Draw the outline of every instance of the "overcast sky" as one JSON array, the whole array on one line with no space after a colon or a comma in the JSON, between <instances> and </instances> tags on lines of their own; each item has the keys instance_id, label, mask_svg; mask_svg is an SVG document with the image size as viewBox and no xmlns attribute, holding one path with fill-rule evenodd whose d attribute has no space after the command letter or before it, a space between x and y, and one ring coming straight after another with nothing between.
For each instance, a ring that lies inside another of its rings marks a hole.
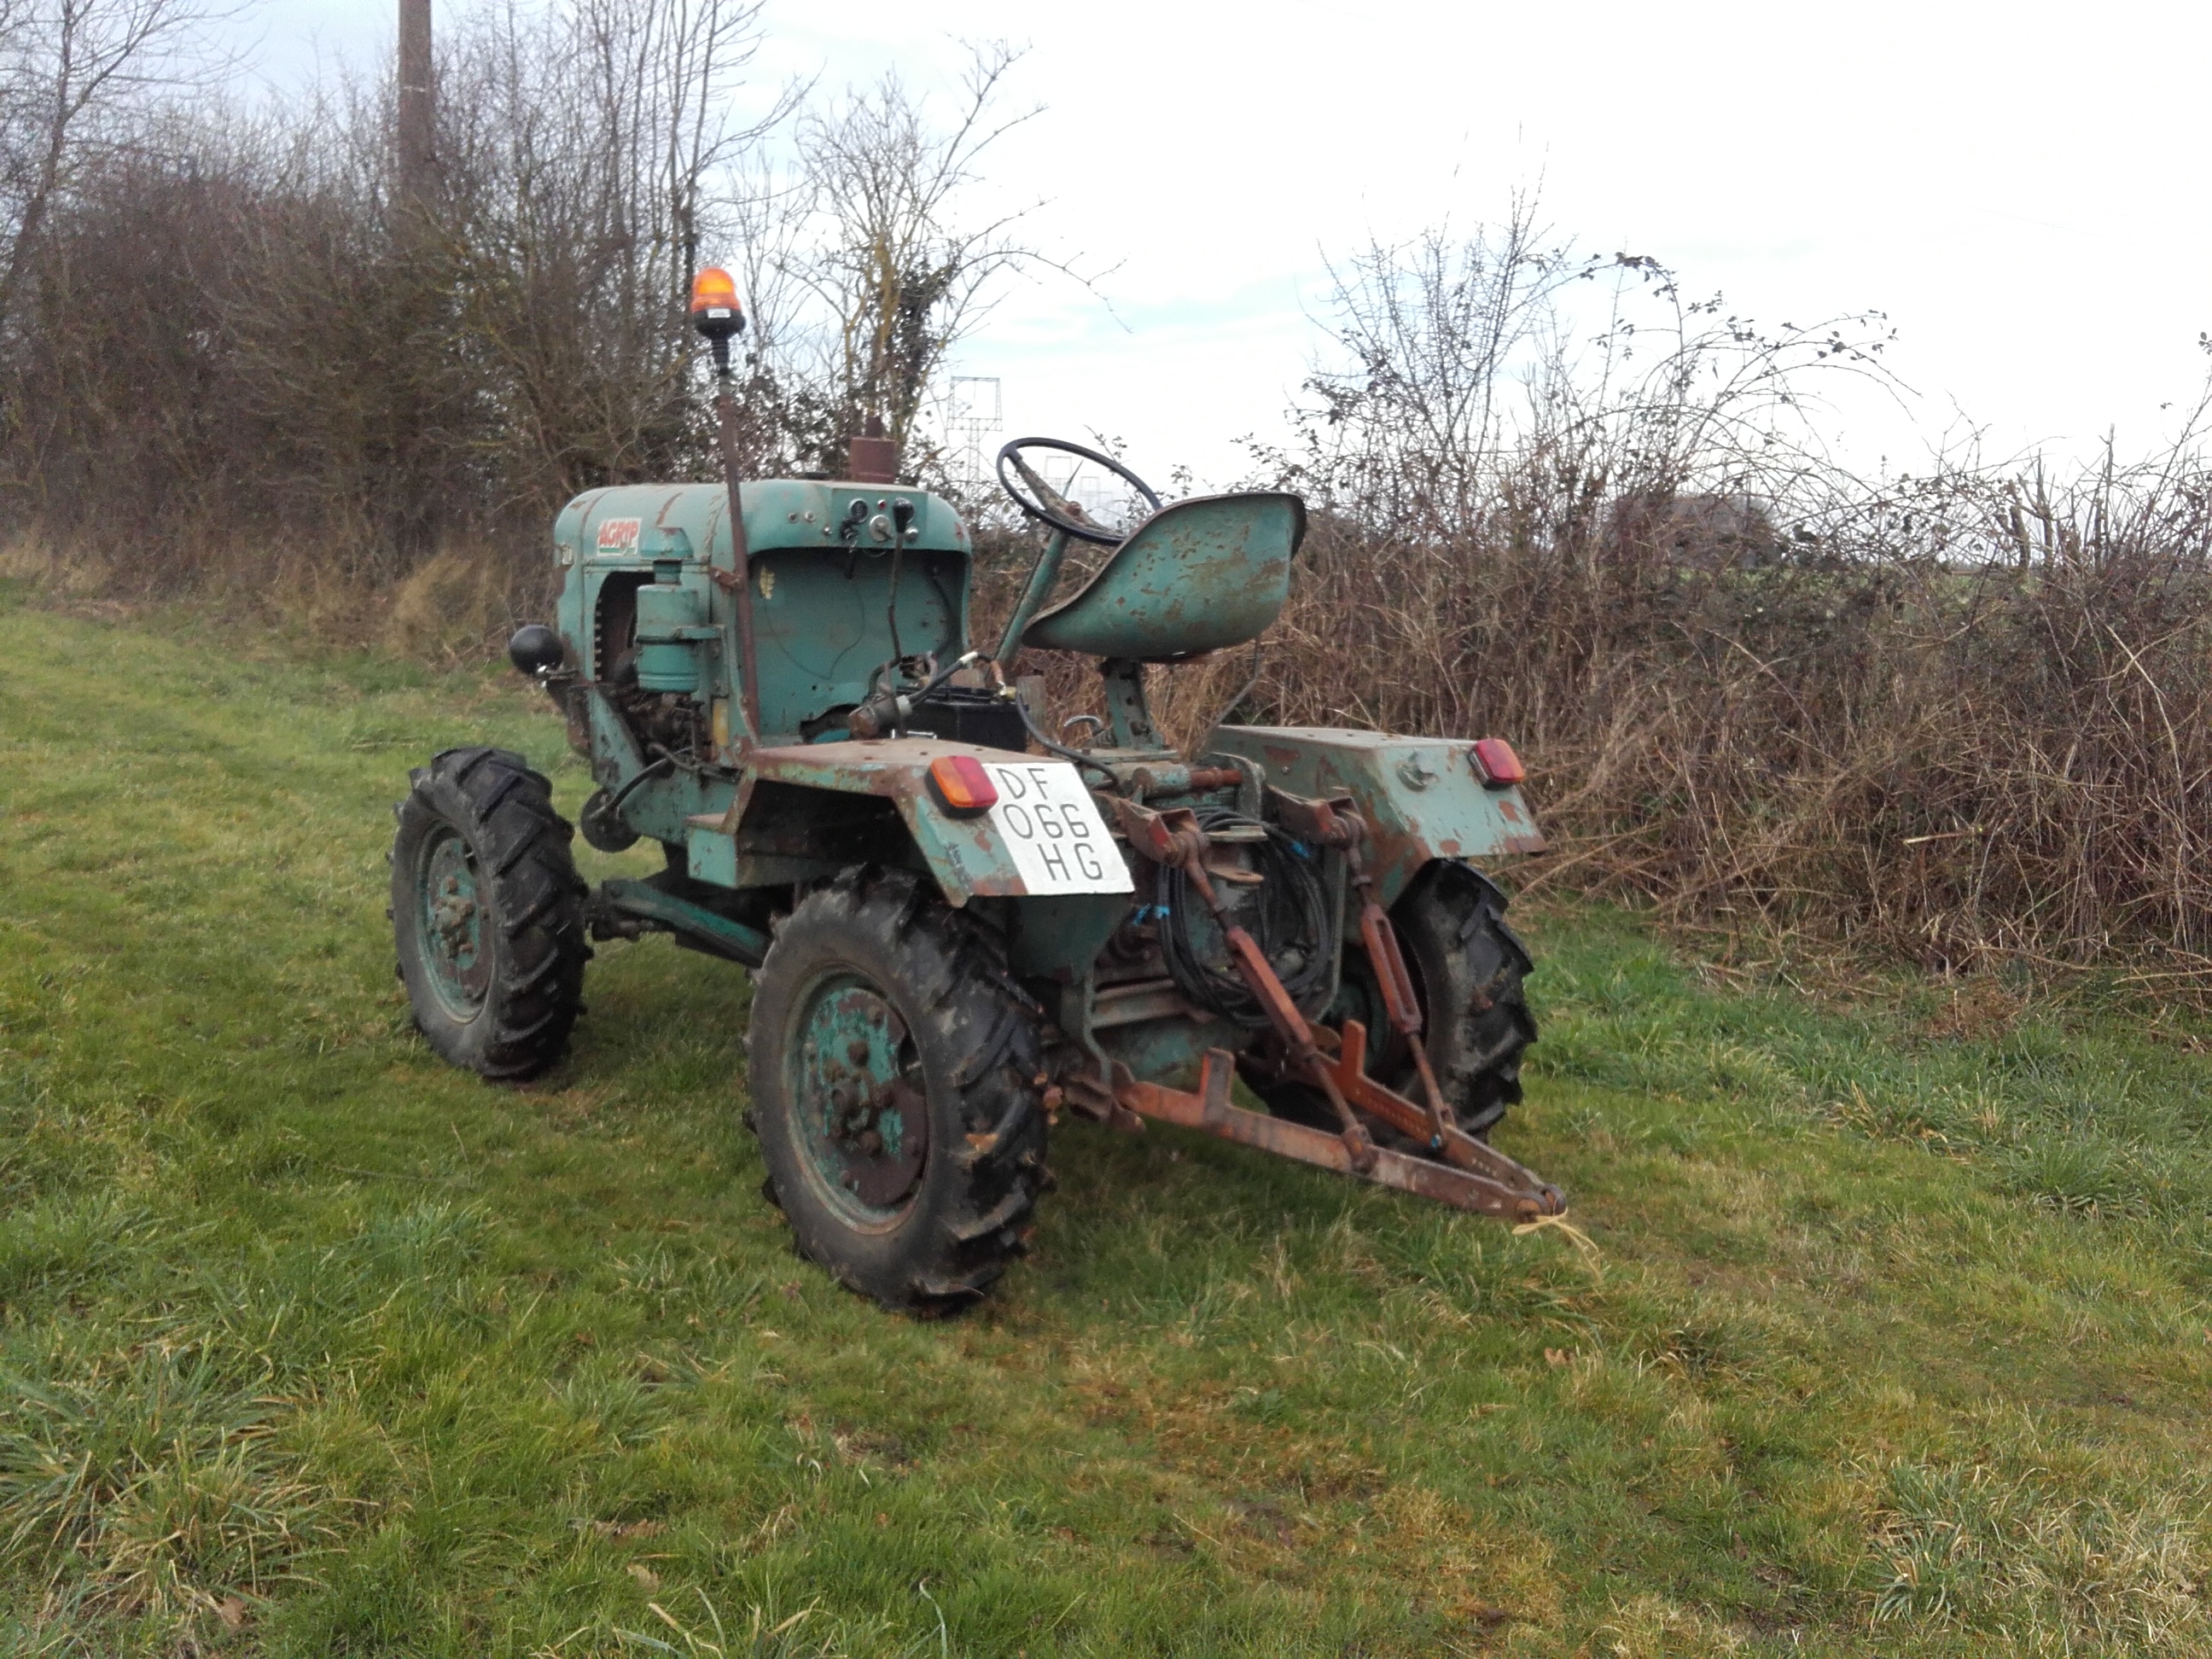
<instances>
[{"instance_id":1,"label":"overcast sky","mask_svg":"<svg viewBox=\"0 0 2212 1659\"><path fill-rule=\"evenodd\" d=\"M1016 287L961 356L960 372L1001 377L1009 428L1117 434L1145 472L1184 463L1218 480L1238 471L1237 436L1280 433L1281 412L1321 343L1311 319L1326 301L1323 261L1375 235L1395 240L1443 221L1468 228L1502 215L1515 190L1540 186L1545 220L1586 251L1655 255L1698 294L1720 290L1733 309L1776 325L1878 307L1901 334L1893 365L1917 392L1914 428L1856 405L1838 415L1855 457L1911 465L1917 447L1971 421L1996 456L2038 445L2081 453L2114 427L2124 453L2151 448L2197 398L2209 367L2198 336L2212 327L2203 87L2212 11L2183 5L1772 4L1449 4L1134 0L1074 8L986 0L769 0L760 76L865 82L895 65L916 88L947 84L964 59L959 39L1004 38L1028 46L1012 97L1048 108L995 154L994 187L1049 203L1033 221L1040 241L1112 273L1099 284L1113 309L1064 282ZM280 85L307 76L319 54L374 58L392 40L390 0L268 0L252 16L262 71Z\"/></svg>"}]
</instances>

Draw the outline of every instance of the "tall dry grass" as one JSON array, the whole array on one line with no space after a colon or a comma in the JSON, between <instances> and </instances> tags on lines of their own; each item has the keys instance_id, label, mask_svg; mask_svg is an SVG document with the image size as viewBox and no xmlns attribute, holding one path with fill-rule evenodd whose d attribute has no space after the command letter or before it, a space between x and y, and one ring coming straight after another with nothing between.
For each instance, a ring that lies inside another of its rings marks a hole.
<instances>
[{"instance_id":1,"label":"tall dry grass","mask_svg":"<svg viewBox=\"0 0 2212 1659\"><path fill-rule=\"evenodd\" d=\"M1583 263L1540 247L1524 213L1492 238L1372 250L1340 275L1337 332L1345 372L1316 376L1298 445L1262 456L1262 477L1302 488L1318 509L1290 608L1262 658L1246 717L1513 739L1557 849L1533 880L1649 898L1678 917L1745 929L1804 928L1950 969L2005 957L2060 965L2160 956L2164 972L2212 969L2212 471L2191 423L2169 453L2130 466L2111 456L2055 481L2038 464L1988 468L1938 458L1918 477L1868 481L1830 458L1812 387L1837 373L1881 387L1880 319L1771 335L1678 296L1666 276L1640 260ZM1252 672L1243 653L1182 674L1167 700L1193 724ZM1592 278L1610 279L1598 328L1572 345L1574 317Z\"/></svg>"},{"instance_id":2,"label":"tall dry grass","mask_svg":"<svg viewBox=\"0 0 2212 1659\"><path fill-rule=\"evenodd\" d=\"M1298 489L1314 511L1289 610L1265 643L1156 675L1153 702L1167 731L1192 742L1234 701L1237 719L1513 739L1555 850L1522 881L1650 901L1675 918L1758 936L1793 929L1954 969L2004 958L2059 967L2121 961L2161 979L2212 973L2212 467L2199 447L2205 409L2165 453L2130 466L2112 456L2057 477L2038 461L1987 467L1940 455L1917 476L1865 479L1833 457L1838 418L1817 397L1824 380L1888 392L1880 317L1771 332L1680 294L1668 274L1643 259L1582 260L1545 244L1525 204L1496 232L1366 249L1337 272L1334 368L1315 374L1291 444L1258 452L1253 482ZM1046 665L1066 708L1096 707L1095 675L1067 660ZM1004 548L991 563L991 592L1003 601L1020 563Z\"/></svg>"},{"instance_id":3,"label":"tall dry grass","mask_svg":"<svg viewBox=\"0 0 2212 1659\"><path fill-rule=\"evenodd\" d=\"M1932 964L1964 965L1994 952L2086 963L2121 948L2212 954L2212 872L2202 854L2212 821L2212 564L2195 502L2178 515L2128 496L2116 478L2063 505L2070 535L2027 566L1946 561L1912 545L1791 548L1765 563L1695 562L1601 535L1583 544L1465 537L1408 546L1336 521L1318 532L1253 703L1267 718L1513 738L1532 768L1532 792L1559 848L1540 879L1646 895L1686 917L1807 927L1899 949Z\"/></svg>"}]
</instances>

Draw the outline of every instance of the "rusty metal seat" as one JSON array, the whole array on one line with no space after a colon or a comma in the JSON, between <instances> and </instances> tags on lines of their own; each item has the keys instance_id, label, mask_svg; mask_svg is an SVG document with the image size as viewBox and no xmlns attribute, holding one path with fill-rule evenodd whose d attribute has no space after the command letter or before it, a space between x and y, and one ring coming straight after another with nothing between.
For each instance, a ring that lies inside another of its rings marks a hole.
<instances>
[{"instance_id":1,"label":"rusty metal seat","mask_svg":"<svg viewBox=\"0 0 2212 1659\"><path fill-rule=\"evenodd\" d=\"M1023 646L1150 662L1171 662L1252 640L1273 624L1287 599L1291 564L1306 530L1303 501L1286 492L1251 492L1184 499L1157 511L1121 543L1094 575L1070 598L1040 613L1022 634Z\"/></svg>"}]
</instances>

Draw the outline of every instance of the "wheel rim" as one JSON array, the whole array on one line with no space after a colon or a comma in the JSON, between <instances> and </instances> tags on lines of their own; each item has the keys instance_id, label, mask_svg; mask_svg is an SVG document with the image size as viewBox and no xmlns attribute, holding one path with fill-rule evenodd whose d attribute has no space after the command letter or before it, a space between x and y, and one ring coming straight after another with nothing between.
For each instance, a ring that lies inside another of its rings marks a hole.
<instances>
[{"instance_id":1,"label":"wheel rim","mask_svg":"<svg viewBox=\"0 0 2212 1659\"><path fill-rule=\"evenodd\" d=\"M913 1201L929 1151L929 1115L918 1052L905 1023L880 989L857 974L840 973L823 976L797 1000L786 1081L799 1128L798 1139L809 1185L849 1226L878 1231L896 1223Z\"/></svg>"},{"instance_id":2,"label":"wheel rim","mask_svg":"<svg viewBox=\"0 0 2212 1659\"><path fill-rule=\"evenodd\" d=\"M1358 1019L1368 1035L1364 1073L1389 1085L1395 1074L1411 1075L1413 1065L1407 1041L1392 1024L1364 956L1347 962L1340 978L1338 995L1328 1014L1340 1024L1346 1019ZM1403 953L1415 986L1417 1003L1425 1013L1428 999L1412 952Z\"/></svg>"},{"instance_id":3,"label":"wheel rim","mask_svg":"<svg viewBox=\"0 0 2212 1659\"><path fill-rule=\"evenodd\" d=\"M432 992L445 1011L459 1021L471 1019L483 1009L491 979L491 951L486 947L483 889L474 854L459 831L446 826L424 847L416 887L419 906L418 929L426 974Z\"/></svg>"}]
</instances>

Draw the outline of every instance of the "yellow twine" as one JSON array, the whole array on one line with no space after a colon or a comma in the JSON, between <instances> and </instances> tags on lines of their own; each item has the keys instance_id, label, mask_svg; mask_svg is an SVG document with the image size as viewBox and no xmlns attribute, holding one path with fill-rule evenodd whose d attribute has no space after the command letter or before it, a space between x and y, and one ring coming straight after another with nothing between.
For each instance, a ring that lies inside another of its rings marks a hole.
<instances>
[{"instance_id":1,"label":"yellow twine","mask_svg":"<svg viewBox=\"0 0 2212 1659\"><path fill-rule=\"evenodd\" d=\"M1581 1255L1594 1274L1602 1276L1603 1259L1600 1249L1586 1233L1569 1221L1564 1214L1546 1214L1513 1227L1512 1231L1516 1237L1544 1230L1555 1230L1565 1236Z\"/></svg>"}]
</instances>

